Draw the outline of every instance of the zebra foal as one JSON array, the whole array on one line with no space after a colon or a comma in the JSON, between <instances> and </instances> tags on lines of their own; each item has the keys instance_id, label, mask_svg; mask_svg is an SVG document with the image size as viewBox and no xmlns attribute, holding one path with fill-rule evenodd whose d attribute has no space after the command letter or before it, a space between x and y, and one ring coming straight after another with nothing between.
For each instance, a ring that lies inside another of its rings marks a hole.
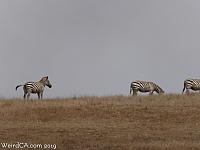
<instances>
[{"instance_id":1,"label":"zebra foal","mask_svg":"<svg viewBox=\"0 0 200 150\"><path fill-rule=\"evenodd\" d=\"M165 93L164 92L164 90L156 84L152 82L151 82L136 80L137 81L133 81L130 86L130 94L133 92L132 96L133 95L137 95L137 93L138 91L143 93L148 92L149 92L149 95L152 95L154 91L158 93L159 94Z\"/></svg>"},{"instance_id":2,"label":"zebra foal","mask_svg":"<svg viewBox=\"0 0 200 150\"><path fill-rule=\"evenodd\" d=\"M186 94L189 94L189 91L190 89L194 91L199 91L200 93L200 79L187 79L184 81L184 85L182 93L183 94L186 88Z\"/></svg>"},{"instance_id":3,"label":"zebra foal","mask_svg":"<svg viewBox=\"0 0 200 150\"><path fill-rule=\"evenodd\" d=\"M26 99L26 96L28 100L29 98L31 93L36 94L37 92L38 98L38 99L42 99L43 97L44 87L47 86L50 88L52 87L52 86L49 80L48 81L48 76L42 78L37 82L26 82L24 85L20 85L16 86L16 90L19 88L17 87L23 86L24 94L24 99Z\"/></svg>"}]
</instances>

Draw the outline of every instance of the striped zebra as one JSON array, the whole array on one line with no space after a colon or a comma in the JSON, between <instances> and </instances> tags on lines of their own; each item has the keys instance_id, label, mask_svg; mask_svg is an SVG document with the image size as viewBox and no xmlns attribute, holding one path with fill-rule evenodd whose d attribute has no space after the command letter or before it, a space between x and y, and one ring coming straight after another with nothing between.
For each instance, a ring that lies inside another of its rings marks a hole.
<instances>
[{"instance_id":1,"label":"striped zebra","mask_svg":"<svg viewBox=\"0 0 200 150\"><path fill-rule=\"evenodd\" d=\"M25 99L27 95L27 99L29 99L31 93L36 94L37 92L38 98L38 99L42 99L43 97L43 93L45 85L46 87L47 85L50 89L52 86L49 80L48 81L48 76L42 78L37 82L27 82L23 85L20 85L16 86L16 91L18 87L23 86L24 94L24 99Z\"/></svg>"},{"instance_id":2,"label":"striped zebra","mask_svg":"<svg viewBox=\"0 0 200 150\"><path fill-rule=\"evenodd\" d=\"M198 91L198 89L200 93L200 79L186 79L184 82L184 87L182 93L183 94L186 88L186 94L189 94L189 89L193 90L194 91Z\"/></svg>"},{"instance_id":3,"label":"striped zebra","mask_svg":"<svg viewBox=\"0 0 200 150\"><path fill-rule=\"evenodd\" d=\"M139 91L144 93L145 92L149 92L149 95L152 95L154 91L158 93L159 94L165 93L164 92L162 88L161 88L156 84L152 82L143 81L135 80L137 81L133 81L130 86L130 95L132 91L133 93L133 95L137 95L138 90Z\"/></svg>"}]
</instances>

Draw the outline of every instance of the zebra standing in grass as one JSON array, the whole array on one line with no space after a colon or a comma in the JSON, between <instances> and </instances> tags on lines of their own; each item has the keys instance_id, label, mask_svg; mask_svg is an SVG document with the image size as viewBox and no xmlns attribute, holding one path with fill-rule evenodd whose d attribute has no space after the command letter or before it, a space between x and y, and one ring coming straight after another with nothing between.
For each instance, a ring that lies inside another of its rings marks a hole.
<instances>
[{"instance_id":1,"label":"zebra standing in grass","mask_svg":"<svg viewBox=\"0 0 200 150\"><path fill-rule=\"evenodd\" d=\"M162 88L161 88L156 84L152 82L143 81L135 80L137 81L133 81L131 84L130 89L130 95L133 90L133 95L137 95L137 93L138 91L143 92L149 92L149 95L152 95L154 91L158 93L159 94L165 93L164 92Z\"/></svg>"},{"instance_id":2,"label":"zebra standing in grass","mask_svg":"<svg viewBox=\"0 0 200 150\"><path fill-rule=\"evenodd\" d=\"M183 94L186 88L186 94L189 94L189 89L193 90L194 91L198 91L198 89L200 93L200 79L186 79L184 82L184 87L182 93Z\"/></svg>"},{"instance_id":3,"label":"zebra standing in grass","mask_svg":"<svg viewBox=\"0 0 200 150\"><path fill-rule=\"evenodd\" d=\"M45 85L46 87L47 85L50 89L52 86L49 80L48 81L48 76L41 78L40 81L36 82L28 82L23 85L20 85L16 86L16 91L18 87L23 86L24 94L24 98L25 100L27 94L27 99L29 99L31 93L32 93L36 94L37 92L38 98L38 99L42 99L43 97L43 93Z\"/></svg>"}]
</instances>

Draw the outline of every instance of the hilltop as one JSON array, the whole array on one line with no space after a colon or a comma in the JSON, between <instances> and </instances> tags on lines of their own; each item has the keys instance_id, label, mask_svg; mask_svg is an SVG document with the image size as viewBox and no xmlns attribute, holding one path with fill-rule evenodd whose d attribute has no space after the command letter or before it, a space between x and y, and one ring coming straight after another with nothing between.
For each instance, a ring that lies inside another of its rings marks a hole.
<instances>
[{"instance_id":1,"label":"hilltop","mask_svg":"<svg viewBox=\"0 0 200 150\"><path fill-rule=\"evenodd\" d=\"M57 99L35 100L26 101L19 99L0 100L0 140L1 142L13 143L22 142L30 144L51 144L51 146L56 143L56 148L60 150L64 149L75 150L79 149L83 150L96 149L122 150L127 149L146 149L150 150L163 149L171 149L175 150L184 149L198 149L200 146L200 95L196 94L193 94L188 96L184 95L143 96L131 97L121 96L99 97L88 97Z\"/></svg>"}]
</instances>

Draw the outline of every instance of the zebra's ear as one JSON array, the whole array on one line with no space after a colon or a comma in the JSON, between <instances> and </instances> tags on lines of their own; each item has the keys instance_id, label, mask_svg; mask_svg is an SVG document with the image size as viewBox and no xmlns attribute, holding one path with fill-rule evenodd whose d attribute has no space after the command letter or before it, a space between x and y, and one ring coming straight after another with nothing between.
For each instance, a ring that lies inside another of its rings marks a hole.
<instances>
[{"instance_id":1,"label":"zebra's ear","mask_svg":"<svg viewBox=\"0 0 200 150\"><path fill-rule=\"evenodd\" d=\"M46 76L46 79L48 79L48 76Z\"/></svg>"}]
</instances>

